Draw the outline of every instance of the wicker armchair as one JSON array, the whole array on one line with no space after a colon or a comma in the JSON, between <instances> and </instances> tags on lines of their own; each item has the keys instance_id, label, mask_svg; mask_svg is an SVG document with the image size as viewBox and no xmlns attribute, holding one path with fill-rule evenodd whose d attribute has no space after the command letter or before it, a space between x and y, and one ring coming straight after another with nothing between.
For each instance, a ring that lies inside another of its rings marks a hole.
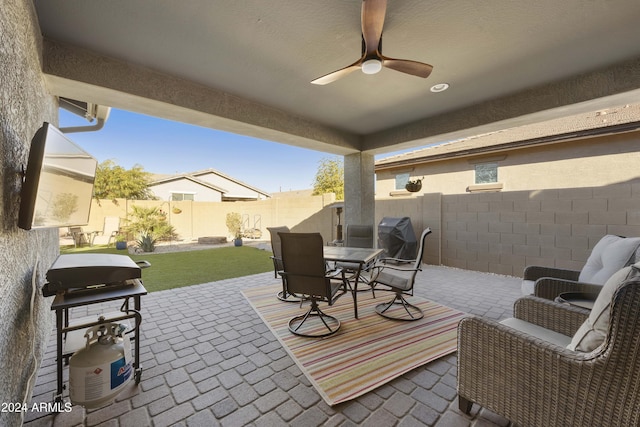
<instances>
[{"instance_id":1,"label":"wicker armchair","mask_svg":"<svg viewBox=\"0 0 640 427\"><path fill-rule=\"evenodd\" d=\"M604 235L594 247L581 271L539 266L528 266L524 271L522 286L522 294L532 294L547 299L555 299L560 293L569 292L598 293L603 285L611 275L624 266L633 264L640 260L640 238L634 237L629 238L613 235Z\"/></svg>"},{"instance_id":2,"label":"wicker armchair","mask_svg":"<svg viewBox=\"0 0 640 427\"><path fill-rule=\"evenodd\" d=\"M488 319L469 317L460 321L458 343L458 389L460 410L468 415L474 402L507 418L513 423L524 426L640 426L640 412L637 407L640 396L640 292L640 280L637 275L617 289L611 301L608 332L602 345L589 352L573 351ZM543 327L570 337L587 317L590 311L526 295L517 301L514 308L514 316L526 322Z\"/></svg>"}]
</instances>

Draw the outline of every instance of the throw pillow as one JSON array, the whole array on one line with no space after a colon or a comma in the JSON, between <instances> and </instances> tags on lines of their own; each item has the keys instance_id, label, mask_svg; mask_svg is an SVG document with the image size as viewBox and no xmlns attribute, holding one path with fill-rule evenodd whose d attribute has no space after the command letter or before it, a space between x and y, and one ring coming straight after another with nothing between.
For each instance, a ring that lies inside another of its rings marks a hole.
<instances>
[{"instance_id":1,"label":"throw pillow","mask_svg":"<svg viewBox=\"0 0 640 427\"><path fill-rule=\"evenodd\" d=\"M621 269L617 272L605 283L596 300L589 316L580 327L572 339L571 343L566 347L570 350L588 352L594 350L603 343L609 328L610 312L610 307L614 293L628 280L640 275L640 262L633 265Z\"/></svg>"},{"instance_id":2,"label":"throw pillow","mask_svg":"<svg viewBox=\"0 0 640 427\"><path fill-rule=\"evenodd\" d=\"M640 237L628 238L612 235L606 235L597 243L588 259L579 276L579 281L582 282L602 285L616 272L622 268L636 262L635 257L636 251L640 245Z\"/></svg>"}]
</instances>

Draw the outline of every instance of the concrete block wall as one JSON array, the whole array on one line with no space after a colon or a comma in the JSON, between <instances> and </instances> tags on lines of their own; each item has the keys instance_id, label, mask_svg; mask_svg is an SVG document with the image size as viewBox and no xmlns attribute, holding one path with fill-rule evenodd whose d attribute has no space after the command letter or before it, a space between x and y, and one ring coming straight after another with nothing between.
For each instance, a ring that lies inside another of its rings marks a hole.
<instances>
[{"instance_id":1,"label":"concrete block wall","mask_svg":"<svg viewBox=\"0 0 640 427\"><path fill-rule=\"evenodd\" d=\"M541 265L580 270L595 244L606 234L615 234L627 236L640 236L640 179L628 182L600 187L446 195L442 195L442 264L466 269L510 275L521 276L526 265Z\"/></svg>"}]
</instances>

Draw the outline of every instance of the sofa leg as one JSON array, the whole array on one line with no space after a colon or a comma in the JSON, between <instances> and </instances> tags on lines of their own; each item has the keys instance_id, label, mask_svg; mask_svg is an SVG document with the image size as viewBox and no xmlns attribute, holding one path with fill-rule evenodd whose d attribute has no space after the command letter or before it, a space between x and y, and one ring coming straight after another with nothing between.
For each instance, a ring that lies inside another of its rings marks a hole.
<instances>
[{"instance_id":1,"label":"sofa leg","mask_svg":"<svg viewBox=\"0 0 640 427\"><path fill-rule=\"evenodd\" d=\"M468 415L470 413L473 403L473 402L459 395L458 394L459 407L460 411Z\"/></svg>"}]
</instances>

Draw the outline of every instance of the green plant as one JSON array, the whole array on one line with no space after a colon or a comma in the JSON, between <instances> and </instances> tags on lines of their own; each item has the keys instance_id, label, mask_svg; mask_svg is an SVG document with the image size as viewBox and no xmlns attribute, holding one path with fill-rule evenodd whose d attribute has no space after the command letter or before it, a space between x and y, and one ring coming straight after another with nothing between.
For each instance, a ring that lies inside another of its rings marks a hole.
<instances>
[{"instance_id":1,"label":"green plant","mask_svg":"<svg viewBox=\"0 0 640 427\"><path fill-rule=\"evenodd\" d=\"M167 220L167 214L156 207L144 207L133 205L128 219L129 223L124 229L126 233L132 236L140 236L140 240L145 236L151 236L152 239L160 241L172 239L177 237L174 227L169 224Z\"/></svg>"},{"instance_id":2,"label":"green plant","mask_svg":"<svg viewBox=\"0 0 640 427\"><path fill-rule=\"evenodd\" d=\"M226 214L226 225L229 231L234 237L234 239L239 239L243 236L241 232L242 222L241 215L236 212L231 212Z\"/></svg>"},{"instance_id":3,"label":"green plant","mask_svg":"<svg viewBox=\"0 0 640 427\"><path fill-rule=\"evenodd\" d=\"M144 252L152 252L155 250L155 246L156 240L153 236L153 235L149 233L150 234L143 234L136 242L139 248Z\"/></svg>"},{"instance_id":4,"label":"green plant","mask_svg":"<svg viewBox=\"0 0 640 427\"><path fill-rule=\"evenodd\" d=\"M115 237L115 241L118 242L125 242L127 240L125 235L123 234L117 234Z\"/></svg>"}]
</instances>

